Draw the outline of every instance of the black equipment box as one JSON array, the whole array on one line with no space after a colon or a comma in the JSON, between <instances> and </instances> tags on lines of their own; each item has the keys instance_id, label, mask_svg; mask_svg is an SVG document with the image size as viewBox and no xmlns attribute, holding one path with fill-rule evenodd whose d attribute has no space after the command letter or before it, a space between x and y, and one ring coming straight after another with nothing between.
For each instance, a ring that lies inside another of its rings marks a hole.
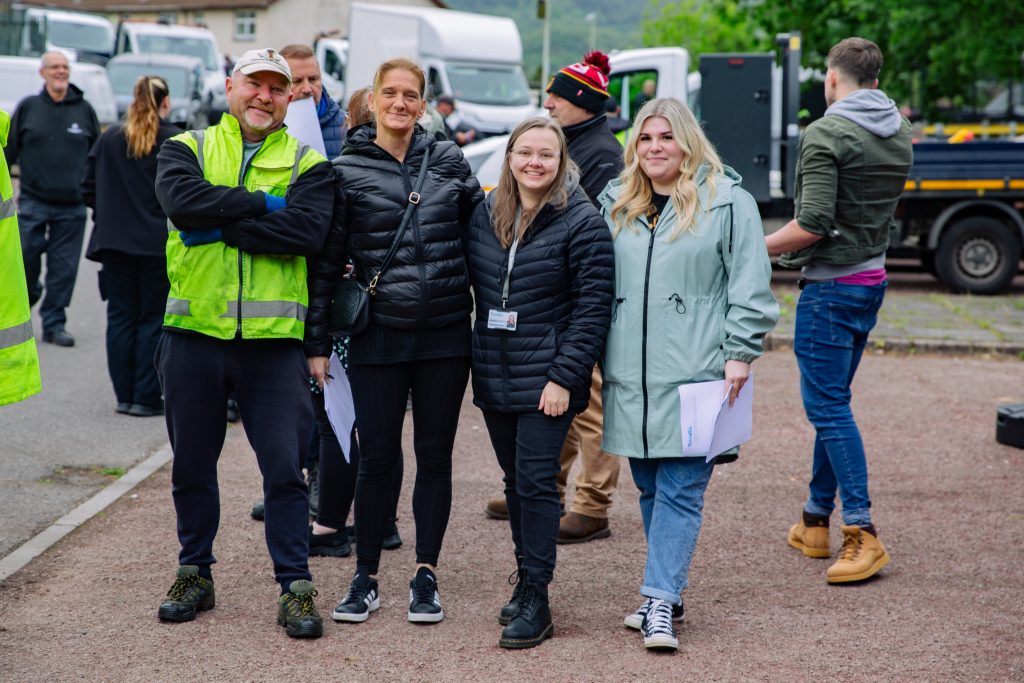
<instances>
[{"instance_id":1,"label":"black equipment box","mask_svg":"<svg viewBox=\"0 0 1024 683\"><path fill-rule=\"evenodd\" d=\"M996 439L999 443L1024 449L1024 403L1021 404L1008 404L999 407L997 411Z\"/></svg>"}]
</instances>

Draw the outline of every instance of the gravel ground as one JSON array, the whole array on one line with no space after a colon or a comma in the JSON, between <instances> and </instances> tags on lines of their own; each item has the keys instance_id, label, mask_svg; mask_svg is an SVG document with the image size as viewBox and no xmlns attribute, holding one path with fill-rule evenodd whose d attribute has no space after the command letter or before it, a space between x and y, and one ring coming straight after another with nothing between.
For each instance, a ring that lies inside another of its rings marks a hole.
<instances>
[{"instance_id":1,"label":"gravel ground","mask_svg":"<svg viewBox=\"0 0 1024 683\"><path fill-rule=\"evenodd\" d=\"M354 570L354 559L312 558L320 611L328 618L323 639L304 642L288 639L274 621L276 594L261 525L248 519L248 506L259 496L258 470L241 430L233 429L221 461L223 523L217 545L217 608L188 624L160 624L155 609L173 577L177 549L167 467L0 586L0 681L247 681L308 680L556 681L781 680L1024 680L1024 579L1019 535L1024 524L1024 451L994 442L996 405L1024 401L1024 364L1017 360L883 355L866 356L858 377L855 407L869 452L876 523L894 561L874 580L858 586L826 586L823 575L828 561L808 559L785 544L785 532L800 512L813 437L800 408L795 364L790 353L776 350L757 363L756 435L738 463L718 468L709 489L705 522L686 595L687 615L677 655L647 654L637 633L624 629L621 619L638 604L644 549L635 488L625 467L612 516L612 538L561 549L552 596L556 637L534 650L511 652L498 649L497 611L511 590L505 581L513 565L508 527L483 517L482 506L499 489L499 475L479 414L467 397L455 457L455 503L438 577L447 619L437 626L407 624L404 607L414 559L408 483L400 511L405 547L385 555L381 575L383 608L364 625L334 624L328 617Z\"/></svg>"}]
</instances>

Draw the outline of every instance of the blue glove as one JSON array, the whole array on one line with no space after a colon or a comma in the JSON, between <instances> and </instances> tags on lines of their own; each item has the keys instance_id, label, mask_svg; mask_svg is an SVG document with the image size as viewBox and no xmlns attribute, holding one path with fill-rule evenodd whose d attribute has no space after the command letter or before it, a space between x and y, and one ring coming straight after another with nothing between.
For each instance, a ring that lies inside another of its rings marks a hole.
<instances>
[{"instance_id":1,"label":"blue glove","mask_svg":"<svg viewBox=\"0 0 1024 683\"><path fill-rule=\"evenodd\" d=\"M183 243L186 247L192 247L222 241L222 233L220 229L206 230L178 231Z\"/></svg>"},{"instance_id":2,"label":"blue glove","mask_svg":"<svg viewBox=\"0 0 1024 683\"><path fill-rule=\"evenodd\" d=\"M280 197L269 194L265 194L265 204L267 213L286 208L286 200L284 197Z\"/></svg>"}]
</instances>

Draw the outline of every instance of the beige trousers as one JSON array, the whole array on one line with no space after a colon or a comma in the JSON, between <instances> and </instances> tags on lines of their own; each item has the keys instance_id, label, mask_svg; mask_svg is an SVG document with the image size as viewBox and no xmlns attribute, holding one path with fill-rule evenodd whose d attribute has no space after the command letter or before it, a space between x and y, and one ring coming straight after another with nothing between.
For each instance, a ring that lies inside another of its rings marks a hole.
<instances>
[{"instance_id":1,"label":"beige trousers","mask_svg":"<svg viewBox=\"0 0 1024 683\"><path fill-rule=\"evenodd\" d=\"M618 482L620 458L606 453L601 448L603 429L603 414L601 393L602 377L599 368L594 366L589 405L585 411L576 416L570 428L560 456L561 469L557 481L560 499L564 502L566 485L573 464L580 454L581 466L576 478L576 492L571 510L577 513L598 518L606 518Z\"/></svg>"}]
</instances>

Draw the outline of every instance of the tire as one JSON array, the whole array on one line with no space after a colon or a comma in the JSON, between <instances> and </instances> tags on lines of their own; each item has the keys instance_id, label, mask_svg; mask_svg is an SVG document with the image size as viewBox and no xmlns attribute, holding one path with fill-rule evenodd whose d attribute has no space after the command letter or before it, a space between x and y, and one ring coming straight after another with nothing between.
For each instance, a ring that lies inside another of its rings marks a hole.
<instances>
[{"instance_id":1,"label":"tire","mask_svg":"<svg viewBox=\"0 0 1024 683\"><path fill-rule=\"evenodd\" d=\"M996 219L984 216L974 216L961 219L946 230L942 236L935 258L935 265L939 279L955 292L986 295L997 294L1005 290L1018 272L1021 256L1021 241L1015 229Z\"/></svg>"}]
</instances>

